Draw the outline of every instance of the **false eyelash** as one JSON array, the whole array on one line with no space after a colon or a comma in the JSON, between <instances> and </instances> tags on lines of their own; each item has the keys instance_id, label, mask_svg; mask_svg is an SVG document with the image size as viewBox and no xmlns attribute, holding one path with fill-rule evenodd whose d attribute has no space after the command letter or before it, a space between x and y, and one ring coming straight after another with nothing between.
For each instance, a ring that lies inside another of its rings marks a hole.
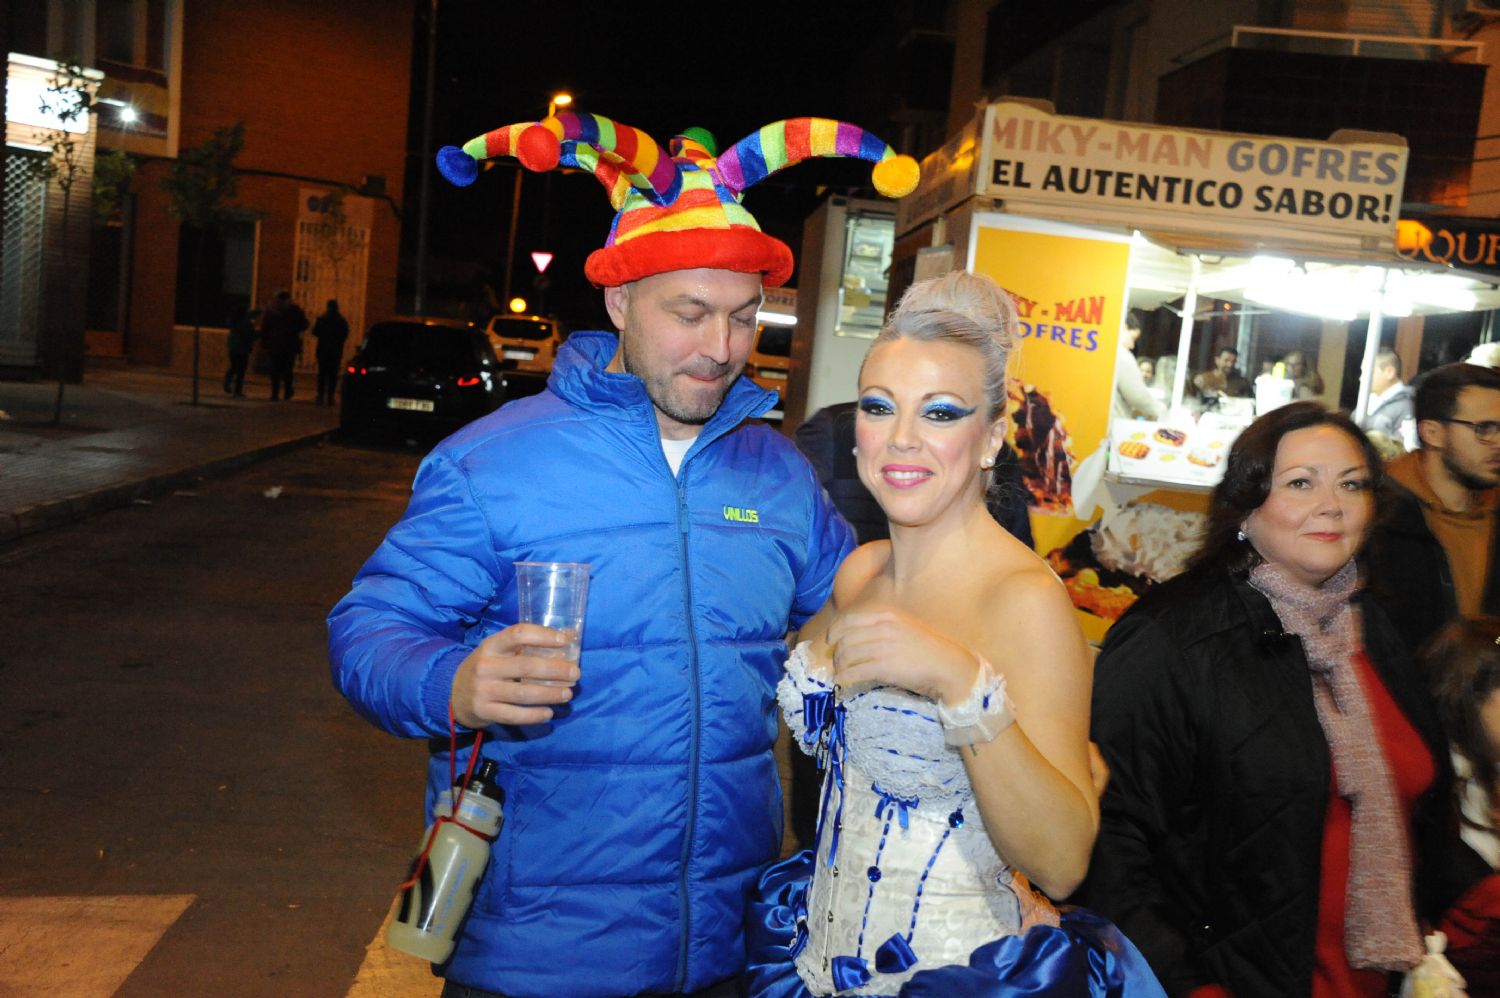
<instances>
[{"instance_id":1,"label":"false eyelash","mask_svg":"<svg viewBox=\"0 0 1500 998\"><path fill-rule=\"evenodd\" d=\"M935 403L927 406L921 411L924 416L933 415L940 415L949 420L958 420L973 414L975 408L967 408L950 403Z\"/></svg>"}]
</instances>

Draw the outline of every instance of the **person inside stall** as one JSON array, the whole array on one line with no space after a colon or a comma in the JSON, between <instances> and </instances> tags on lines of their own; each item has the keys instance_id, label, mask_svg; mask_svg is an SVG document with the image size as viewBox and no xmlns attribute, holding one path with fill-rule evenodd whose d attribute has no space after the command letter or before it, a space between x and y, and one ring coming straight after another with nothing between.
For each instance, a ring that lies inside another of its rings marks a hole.
<instances>
[{"instance_id":1,"label":"person inside stall","mask_svg":"<svg viewBox=\"0 0 1500 998\"><path fill-rule=\"evenodd\" d=\"M1123 419L1159 419L1165 410L1148 389L1144 374L1132 351L1141 333L1140 319L1132 312L1127 312L1121 326L1117 357L1115 384L1112 407L1112 417Z\"/></svg>"},{"instance_id":2,"label":"person inside stall","mask_svg":"<svg viewBox=\"0 0 1500 998\"><path fill-rule=\"evenodd\" d=\"M1238 352L1233 346L1223 346L1216 354L1213 368L1200 373L1192 381L1201 399L1208 400L1224 397L1245 398L1251 395L1251 384L1237 368Z\"/></svg>"},{"instance_id":3,"label":"person inside stall","mask_svg":"<svg viewBox=\"0 0 1500 998\"><path fill-rule=\"evenodd\" d=\"M1325 389L1324 382L1319 373L1308 365L1305 355L1301 350L1293 350L1286 354L1284 361L1284 369L1285 377L1293 381L1293 400L1302 400L1321 397Z\"/></svg>"},{"instance_id":4,"label":"person inside stall","mask_svg":"<svg viewBox=\"0 0 1500 998\"><path fill-rule=\"evenodd\" d=\"M1383 347L1376 354L1370 382L1370 394L1367 413L1361 421L1362 427L1368 431L1379 431L1400 439L1407 450L1415 449L1418 443L1414 416L1415 391L1401 379L1402 367L1400 356L1393 350Z\"/></svg>"}]
</instances>

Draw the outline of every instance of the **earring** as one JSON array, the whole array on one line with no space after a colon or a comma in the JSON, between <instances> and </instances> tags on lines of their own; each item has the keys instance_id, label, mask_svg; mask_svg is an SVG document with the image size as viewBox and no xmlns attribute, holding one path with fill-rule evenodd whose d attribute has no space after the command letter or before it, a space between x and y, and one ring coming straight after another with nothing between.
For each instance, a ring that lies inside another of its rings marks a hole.
<instances>
[{"instance_id":1,"label":"earring","mask_svg":"<svg viewBox=\"0 0 1500 998\"><path fill-rule=\"evenodd\" d=\"M1247 540L1247 536L1243 529L1237 530L1237 539L1239 542L1243 542Z\"/></svg>"},{"instance_id":2,"label":"earring","mask_svg":"<svg viewBox=\"0 0 1500 998\"><path fill-rule=\"evenodd\" d=\"M851 450L851 453L856 456L857 456L859 452L856 444Z\"/></svg>"},{"instance_id":3,"label":"earring","mask_svg":"<svg viewBox=\"0 0 1500 998\"><path fill-rule=\"evenodd\" d=\"M981 469L988 470L994 467L995 463L995 457L986 457L981 460L980 465Z\"/></svg>"}]
</instances>

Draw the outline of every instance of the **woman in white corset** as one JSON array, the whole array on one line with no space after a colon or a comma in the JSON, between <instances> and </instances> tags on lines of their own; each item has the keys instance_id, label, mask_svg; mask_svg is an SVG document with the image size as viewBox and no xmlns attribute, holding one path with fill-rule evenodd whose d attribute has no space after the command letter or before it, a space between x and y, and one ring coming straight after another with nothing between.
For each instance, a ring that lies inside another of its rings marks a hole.
<instances>
[{"instance_id":1,"label":"woman in white corset","mask_svg":"<svg viewBox=\"0 0 1500 998\"><path fill-rule=\"evenodd\" d=\"M1044 895L1065 898L1083 879L1099 820L1089 761L1090 656L1065 589L1039 558L993 521L983 502L991 468L1005 437L1006 370L1016 319L1008 294L985 277L957 272L913 285L873 344L860 373L855 441L859 474L890 520L890 539L861 546L841 567L830 603L802 630L777 694L797 745L817 757L825 772L815 849L772 867L762 879L748 929L751 996L870 995L1163 994L1138 953L1111 925L1084 911L1058 911Z\"/></svg>"}]
</instances>

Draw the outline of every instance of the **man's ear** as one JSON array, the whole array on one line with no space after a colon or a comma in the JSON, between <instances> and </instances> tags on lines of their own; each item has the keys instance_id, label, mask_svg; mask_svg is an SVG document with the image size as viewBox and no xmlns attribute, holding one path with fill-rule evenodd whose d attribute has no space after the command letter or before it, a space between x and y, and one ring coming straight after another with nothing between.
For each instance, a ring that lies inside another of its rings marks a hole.
<instances>
[{"instance_id":1,"label":"man's ear","mask_svg":"<svg viewBox=\"0 0 1500 998\"><path fill-rule=\"evenodd\" d=\"M1445 428L1441 421L1432 419L1427 419L1417 422L1417 432L1420 444L1423 449L1442 450L1445 444L1444 432Z\"/></svg>"},{"instance_id":2,"label":"man's ear","mask_svg":"<svg viewBox=\"0 0 1500 998\"><path fill-rule=\"evenodd\" d=\"M623 285L604 288L604 300L606 308L612 322L617 330L623 331L628 305L629 297L627 288Z\"/></svg>"}]
</instances>

